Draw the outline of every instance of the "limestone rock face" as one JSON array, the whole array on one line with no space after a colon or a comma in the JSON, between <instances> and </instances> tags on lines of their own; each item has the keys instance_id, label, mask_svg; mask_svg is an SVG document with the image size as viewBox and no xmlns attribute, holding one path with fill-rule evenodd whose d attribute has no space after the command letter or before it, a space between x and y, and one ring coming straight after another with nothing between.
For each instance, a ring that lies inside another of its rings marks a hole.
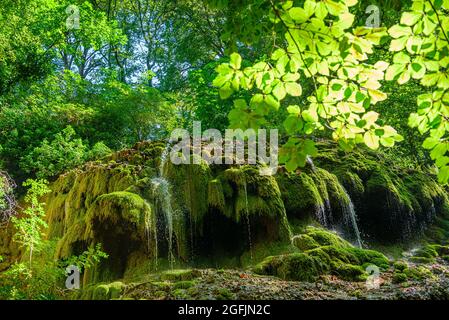
<instances>
[{"instance_id":1,"label":"limestone rock face","mask_svg":"<svg viewBox=\"0 0 449 320\"><path fill-rule=\"evenodd\" d=\"M268 241L289 241L291 234L279 187L275 178L259 176L257 168L249 166L236 167L222 166L211 169L205 162L198 165L174 165L167 160L163 143L140 143L132 149L119 152L107 159L89 164L60 176L50 187L54 191L44 200L47 204L48 238L58 239L57 258L64 258L81 253L90 246L100 242L110 257L94 270L86 272L84 281L88 283L116 279L144 270L154 270L176 262L194 264L198 261L208 264L224 256L239 256L259 242Z\"/></svg>"},{"instance_id":2,"label":"limestone rock face","mask_svg":"<svg viewBox=\"0 0 449 320\"><path fill-rule=\"evenodd\" d=\"M365 150L348 153L340 152L333 144L323 143L313 165L293 173L286 173L281 167L276 176L261 176L257 166L241 165L209 165L203 161L190 165L174 165L169 161L167 145L161 142L142 142L129 149L119 151L104 159L90 163L62 175L50 185L52 192L45 198L48 226L47 237L57 242L56 255L58 259L80 254L92 246L100 243L109 258L84 274L84 283L112 281L175 266L240 266L248 261L258 262L267 256L267 246L290 250L295 255L275 258L265 264L269 269L276 264L277 272L287 272L284 277L313 277L324 272L333 272L328 265L319 263L328 256L336 244L323 244L324 238L319 238L321 232L304 232L303 225L313 224L337 231L344 238L336 250L343 256L358 255L360 262L342 260L340 273L361 276L360 266L366 262L356 248L373 241L398 242L426 235L438 242L449 238L449 203L447 191L428 172L403 168ZM289 274L290 265L313 265L316 274ZM11 245L10 237L0 237L0 253L12 261L11 256L20 254L5 248ZM303 251L309 252L305 257Z\"/></svg>"}]
</instances>

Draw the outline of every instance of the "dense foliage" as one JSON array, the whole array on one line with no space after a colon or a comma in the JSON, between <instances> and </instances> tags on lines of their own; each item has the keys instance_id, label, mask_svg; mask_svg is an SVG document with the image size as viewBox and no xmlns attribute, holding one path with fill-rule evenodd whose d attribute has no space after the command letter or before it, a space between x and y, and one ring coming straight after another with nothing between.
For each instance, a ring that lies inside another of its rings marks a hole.
<instances>
[{"instance_id":1,"label":"dense foliage","mask_svg":"<svg viewBox=\"0 0 449 320\"><path fill-rule=\"evenodd\" d=\"M54 258L57 246L46 238L47 225L44 199L51 191L48 182L55 182L61 174L91 161L98 165L106 158L111 168L118 163L106 156L142 141L167 139L175 128L192 128L193 121L201 121L202 129L278 129L281 135L280 164L289 172L296 172L315 156L318 160L323 141L336 140L344 156L367 147L380 158L401 161L401 167L434 170L443 186L449 182L449 0L255 0L251 1L229 0L3 0L0 9L0 229L10 222L14 230L13 240L24 259L13 264L0 278L6 285L0 289L0 298L35 298L50 299L63 294L60 289L66 265L77 265L83 272L109 256L98 243L63 260ZM371 182L370 187L387 183L401 201L420 202L379 173L379 181ZM141 208L148 208L145 201L126 192L112 194L119 205L139 204ZM90 194L77 197L79 204L87 205ZM366 10L372 4L381 9L378 17L375 11ZM18 208L15 198L20 198L25 208ZM117 171L126 176L128 170L118 166ZM138 157L124 161L140 161ZM205 184L197 188L213 188ZM297 255L292 260L305 258Z\"/></svg>"}]
</instances>

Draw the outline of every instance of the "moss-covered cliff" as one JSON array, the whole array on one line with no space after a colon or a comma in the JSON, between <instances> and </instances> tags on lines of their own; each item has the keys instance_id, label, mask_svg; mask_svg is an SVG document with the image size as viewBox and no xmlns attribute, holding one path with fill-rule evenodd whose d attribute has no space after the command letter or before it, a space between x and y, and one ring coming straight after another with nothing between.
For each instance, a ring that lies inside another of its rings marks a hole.
<instances>
[{"instance_id":1,"label":"moss-covered cliff","mask_svg":"<svg viewBox=\"0 0 449 320\"><path fill-rule=\"evenodd\" d=\"M84 284L123 279L130 279L162 269L179 266L240 266L259 263L268 255L291 253L268 260L259 269L266 273L268 267L287 278L309 279L314 276L303 276L298 268L290 274L290 265L311 264L316 276L323 273L363 277L362 266L381 257L351 246L369 246L371 242L395 243L427 238L440 243L447 241L449 234L449 203L447 191L437 183L433 175L424 170L412 170L391 161L386 157L363 150L347 153L338 150L333 144L323 143L320 148L321 152L307 167L294 173L287 173L281 167L276 176L261 176L256 166L220 165L210 166L203 162L193 165L175 165L169 162L165 142L142 142L132 148L118 152L104 159L90 163L62 175L50 185L52 191L45 199L48 225L47 238L57 241L55 258L62 259L81 253L93 245L101 243L109 258L84 274ZM313 238L303 227L308 224L320 225L335 231L350 241L343 246L328 246ZM11 237L3 237L2 249L9 258L19 252L6 252ZM307 243L314 246L304 248Z\"/></svg>"}]
</instances>

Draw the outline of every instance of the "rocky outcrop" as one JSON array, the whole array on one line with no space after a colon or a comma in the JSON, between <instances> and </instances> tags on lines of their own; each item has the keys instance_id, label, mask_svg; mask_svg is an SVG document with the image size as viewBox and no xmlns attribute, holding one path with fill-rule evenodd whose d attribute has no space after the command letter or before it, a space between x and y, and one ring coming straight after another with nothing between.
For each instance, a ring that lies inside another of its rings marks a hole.
<instances>
[{"instance_id":1,"label":"rocky outcrop","mask_svg":"<svg viewBox=\"0 0 449 320\"><path fill-rule=\"evenodd\" d=\"M61 259L80 254L99 242L110 257L84 273L84 284L135 278L133 277L172 267L239 266L258 263L268 256L285 254L280 258L273 258L265 265L276 265L276 270L289 270L288 265L311 264L316 273L310 277L325 273L363 277L362 265L372 260L361 259L368 254L353 246L367 246L371 241L395 243L425 236L440 243L449 238L449 203L447 191L436 182L433 175L424 170L411 170L378 155L364 150L345 153L329 143L321 143L319 156L305 168L290 174L280 169L276 176L261 176L256 166L220 165L211 166L201 161L193 165L175 165L168 161L166 144L159 142L145 142L61 175L50 187L52 191L45 199L48 225L47 238L57 241L56 258ZM338 264L328 251L334 248L322 244L304 231L303 225L312 224L334 230L348 241L336 251L343 256ZM12 241L2 240L8 245ZM371 258L379 257L370 253Z\"/></svg>"}]
</instances>

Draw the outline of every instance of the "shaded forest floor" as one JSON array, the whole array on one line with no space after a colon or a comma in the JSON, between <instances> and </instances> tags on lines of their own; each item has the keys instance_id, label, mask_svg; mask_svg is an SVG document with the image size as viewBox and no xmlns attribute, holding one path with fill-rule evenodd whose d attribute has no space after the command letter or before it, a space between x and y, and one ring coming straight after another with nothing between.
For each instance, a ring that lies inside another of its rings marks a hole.
<instances>
[{"instance_id":1,"label":"shaded forest floor","mask_svg":"<svg viewBox=\"0 0 449 320\"><path fill-rule=\"evenodd\" d=\"M159 274L149 275L145 281L137 283L124 284L117 282L107 285L101 285L90 289L94 299L110 298L123 299L177 300L228 300L232 299L243 300L336 300L372 299L379 300L398 300L449 299L449 264L443 261L430 265L413 265L409 267L422 275L398 284L395 277L393 268L381 273L378 288L368 289L366 282L352 282L341 280L334 276L321 276L319 280L315 282L284 281L276 277L256 275L250 271L236 270L199 269L177 270L167 271Z\"/></svg>"}]
</instances>

